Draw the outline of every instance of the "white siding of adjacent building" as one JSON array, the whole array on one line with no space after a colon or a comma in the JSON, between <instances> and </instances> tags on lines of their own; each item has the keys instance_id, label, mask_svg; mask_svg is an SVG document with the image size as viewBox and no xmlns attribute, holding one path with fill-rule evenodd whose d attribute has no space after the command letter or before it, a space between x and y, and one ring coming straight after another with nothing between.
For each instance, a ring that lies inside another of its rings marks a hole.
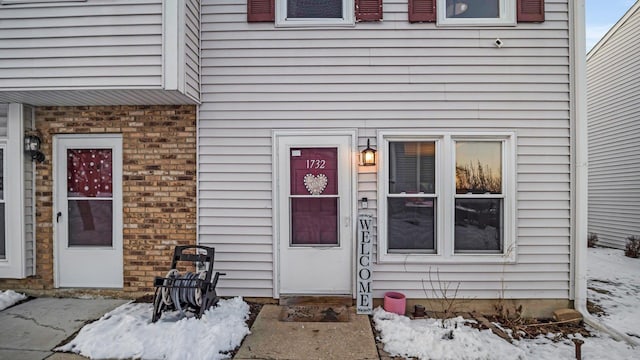
<instances>
[{"instance_id":1,"label":"white siding of adjacent building","mask_svg":"<svg viewBox=\"0 0 640 360\"><path fill-rule=\"evenodd\" d=\"M411 131L415 129L509 131L517 132L516 152L517 264L437 264L440 281L461 284L458 296L468 298L570 298L571 218L570 165L570 91L569 0L546 1L546 22L539 24L521 24L512 28L436 28L434 24L410 24L407 20L407 0L384 1L384 22L356 24L355 28L276 28L270 23L246 23L246 0L202 1L202 102L199 115L199 242L216 246L216 268L229 274L217 285L222 295L272 296L274 284L272 165L272 129L357 129L360 150L379 128ZM376 264L373 287L377 298L389 290L401 290L411 298L425 297L422 280L428 279L429 264ZM377 173L369 168L359 168L357 198L368 197L370 212L377 209ZM503 39L503 48L494 46L495 38Z\"/></svg>"},{"instance_id":2,"label":"white siding of adjacent building","mask_svg":"<svg viewBox=\"0 0 640 360\"><path fill-rule=\"evenodd\" d=\"M597 234L599 239L598 244L623 249L627 238L632 235L640 236L640 146L638 142L640 135L640 66L638 62L640 55L640 45L637 40L640 33L640 4L635 4L626 16L619 22L606 39L590 52L587 62L588 97L589 165L589 232Z\"/></svg>"}]
</instances>

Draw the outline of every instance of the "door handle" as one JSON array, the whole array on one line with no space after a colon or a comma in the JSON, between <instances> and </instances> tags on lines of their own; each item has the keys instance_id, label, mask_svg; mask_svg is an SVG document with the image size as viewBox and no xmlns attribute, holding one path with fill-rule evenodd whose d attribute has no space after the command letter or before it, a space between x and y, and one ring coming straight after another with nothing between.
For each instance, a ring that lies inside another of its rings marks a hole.
<instances>
[{"instance_id":1,"label":"door handle","mask_svg":"<svg viewBox=\"0 0 640 360\"><path fill-rule=\"evenodd\" d=\"M59 220L62 215L62 212L58 212L56 215L56 222L59 223Z\"/></svg>"}]
</instances>

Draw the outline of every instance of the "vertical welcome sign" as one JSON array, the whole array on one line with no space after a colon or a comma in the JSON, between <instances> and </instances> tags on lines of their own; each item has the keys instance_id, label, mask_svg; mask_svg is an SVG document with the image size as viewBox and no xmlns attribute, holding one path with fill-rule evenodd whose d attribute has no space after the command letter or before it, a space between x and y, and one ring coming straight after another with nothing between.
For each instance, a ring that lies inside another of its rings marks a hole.
<instances>
[{"instance_id":1,"label":"vertical welcome sign","mask_svg":"<svg viewBox=\"0 0 640 360\"><path fill-rule=\"evenodd\" d=\"M358 240L357 263L357 300L356 302L358 314L372 314L373 300L371 288L372 276L371 266L372 252L372 227L373 219L371 215L367 215L361 214L358 219Z\"/></svg>"}]
</instances>

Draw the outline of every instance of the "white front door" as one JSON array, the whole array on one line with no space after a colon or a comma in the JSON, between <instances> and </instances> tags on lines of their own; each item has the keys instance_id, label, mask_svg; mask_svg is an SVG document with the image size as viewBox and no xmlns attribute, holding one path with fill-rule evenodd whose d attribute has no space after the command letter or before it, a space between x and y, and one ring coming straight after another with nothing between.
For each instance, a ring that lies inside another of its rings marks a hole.
<instances>
[{"instance_id":1,"label":"white front door","mask_svg":"<svg viewBox=\"0 0 640 360\"><path fill-rule=\"evenodd\" d=\"M354 236L352 223L353 209L353 185L354 181L352 144L355 138L351 135L321 135L307 136L277 135L276 139L277 155L277 172L276 176L278 199L277 209L279 260L279 294L338 295L352 295Z\"/></svg>"},{"instance_id":2,"label":"white front door","mask_svg":"<svg viewBox=\"0 0 640 360\"><path fill-rule=\"evenodd\" d=\"M54 137L55 156L54 160L55 202L54 206L56 287L119 288L123 287L122 218L122 139L120 135L103 134L99 135L58 135Z\"/></svg>"}]
</instances>

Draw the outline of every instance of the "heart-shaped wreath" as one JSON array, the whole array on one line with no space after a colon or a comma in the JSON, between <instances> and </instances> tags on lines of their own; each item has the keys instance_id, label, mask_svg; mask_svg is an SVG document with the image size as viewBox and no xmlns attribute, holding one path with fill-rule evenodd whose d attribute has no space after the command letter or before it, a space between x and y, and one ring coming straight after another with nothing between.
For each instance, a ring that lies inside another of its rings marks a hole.
<instances>
[{"instance_id":1,"label":"heart-shaped wreath","mask_svg":"<svg viewBox=\"0 0 640 360\"><path fill-rule=\"evenodd\" d=\"M326 187L328 182L328 177L324 174L319 174L315 176L309 173L304 176L304 185L311 195L320 195L324 191Z\"/></svg>"}]
</instances>

